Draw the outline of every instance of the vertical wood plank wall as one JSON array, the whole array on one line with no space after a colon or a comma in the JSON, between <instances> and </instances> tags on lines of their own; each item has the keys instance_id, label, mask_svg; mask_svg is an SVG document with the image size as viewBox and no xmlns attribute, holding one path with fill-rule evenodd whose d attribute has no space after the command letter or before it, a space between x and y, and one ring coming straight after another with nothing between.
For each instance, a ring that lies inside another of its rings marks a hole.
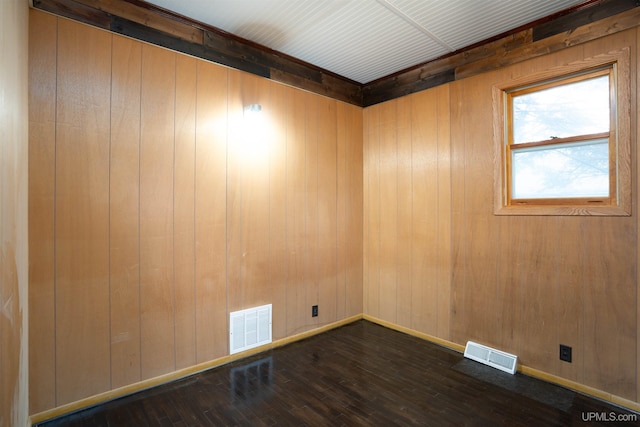
<instances>
[{"instance_id":1,"label":"vertical wood plank wall","mask_svg":"<svg viewBox=\"0 0 640 427\"><path fill-rule=\"evenodd\" d=\"M368 315L463 345L470 339L517 354L521 364L634 401L638 400L639 353L638 326L638 226L637 203L631 217L589 217L493 216L493 169L492 88L493 84L569 62L629 46L631 52L632 124L638 123L637 94L638 34L634 29L553 54L364 109L364 273L364 312ZM573 364L559 361L559 343L573 347ZM633 135L634 170L637 170L636 134ZM632 183L637 201L637 182Z\"/></svg>"},{"instance_id":2,"label":"vertical wood plank wall","mask_svg":"<svg viewBox=\"0 0 640 427\"><path fill-rule=\"evenodd\" d=\"M0 168L0 426L24 426L29 424L28 415L29 366L28 357L29 350L28 335L28 192L28 99L28 5L24 2L1 2L0 7L0 16L2 63L0 69Z\"/></svg>"},{"instance_id":3,"label":"vertical wood plank wall","mask_svg":"<svg viewBox=\"0 0 640 427\"><path fill-rule=\"evenodd\" d=\"M380 319L445 339L449 339L450 273L451 217L451 203L449 86L446 85L367 108L364 113L364 291L364 312Z\"/></svg>"},{"instance_id":4,"label":"vertical wood plank wall","mask_svg":"<svg viewBox=\"0 0 640 427\"><path fill-rule=\"evenodd\" d=\"M35 14L30 10L29 23L29 165L29 257L29 347L38 350L29 352L29 368L30 409L34 407L32 402L37 401L40 408L55 407L55 355L55 318L54 279L55 275L54 240L55 217L54 212L55 190L55 166L56 92L56 74L50 71L56 68L57 47L55 35L57 31L57 20L46 14Z\"/></svg>"},{"instance_id":5,"label":"vertical wood plank wall","mask_svg":"<svg viewBox=\"0 0 640 427\"><path fill-rule=\"evenodd\" d=\"M640 60L640 31L636 27L635 53L636 63L635 92L632 92L631 103L632 107L635 106L631 111L631 124L636 128L636 144L635 153L632 149L632 155L635 154L636 161L632 169L636 175L636 187L634 187L632 194L634 197L633 207L635 213L639 206L638 199L640 192L640 188L638 174L638 168L640 164L640 150L638 150L637 145L640 140L640 110L638 106L640 99L638 95L638 91L640 87L640 75L638 63ZM635 331L636 341L636 401L640 401L640 305L640 290L637 282L635 287L637 306ZM636 248L636 266L635 270L638 282L640 282L640 249ZM636 243L640 245L640 236L636 235ZM638 218L637 212L635 217Z\"/></svg>"},{"instance_id":6,"label":"vertical wood plank wall","mask_svg":"<svg viewBox=\"0 0 640 427\"><path fill-rule=\"evenodd\" d=\"M30 413L35 413L228 354L228 312L272 302L274 340L362 313L362 109L33 10L30 14L30 238ZM265 117L258 138L248 134L243 118L243 105L261 103ZM311 318L312 304L319 304L319 317Z\"/></svg>"},{"instance_id":7,"label":"vertical wood plank wall","mask_svg":"<svg viewBox=\"0 0 640 427\"><path fill-rule=\"evenodd\" d=\"M120 83L111 86L111 128L109 172L109 206L109 242L110 290L109 294L110 318L111 364L116 368L111 370L111 383L113 387L120 387L140 379L140 321L139 314L140 294L137 286L140 277L139 260L139 208L140 186L139 177L140 131L141 45L124 38L113 39L112 66L112 79ZM51 169L55 166L53 162L48 162ZM55 139L49 142L55 144Z\"/></svg>"},{"instance_id":8,"label":"vertical wood plank wall","mask_svg":"<svg viewBox=\"0 0 640 427\"><path fill-rule=\"evenodd\" d=\"M272 302L274 339L282 338L361 313L462 345L473 339L517 354L524 365L637 402L640 392L637 183L633 182L634 202L632 217L501 217L493 215L493 149L491 89L495 83L623 47L631 48L632 126L638 123L637 97L640 38L637 28L532 60L366 108L360 108L32 10L30 14L29 284L30 412L35 413L228 354L228 312ZM264 120L259 131L267 145L258 145L243 120L243 105L261 103ZM573 346L573 364L558 361L558 344ZM633 142L634 169L637 175L637 133ZM310 317L313 304L319 304L319 317Z\"/></svg>"},{"instance_id":9,"label":"vertical wood plank wall","mask_svg":"<svg viewBox=\"0 0 640 427\"><path fill-rule=\"evenodd\" d=\"M56 339L55 343L56 393L61 401L71 401L79 393L92 395L109 386L110 381L109 286L109 180L111 37L103 32L84 33L79 25L60 25L58 29L57 81L55 147L54 252L56 285L54 302ZM84 342L83 351L77 351L77 342ZM86 74L92 76L91 84L84 83Z\"/></svg>"}]
</instances>

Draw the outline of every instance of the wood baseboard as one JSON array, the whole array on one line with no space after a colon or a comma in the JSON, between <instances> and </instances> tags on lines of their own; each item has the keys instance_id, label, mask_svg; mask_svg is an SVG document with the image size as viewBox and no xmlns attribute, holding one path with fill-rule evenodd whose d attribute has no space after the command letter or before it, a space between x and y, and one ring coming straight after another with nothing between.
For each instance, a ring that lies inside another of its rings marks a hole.
<instances>
[{"instance_id":1,"label":"wood baseboard","mask_svg":"<svg viewBox=\"0 0 640 427\"><path fill-rule=\"evenodd\" d=\"M524 365L518 364L518 371L526 375L567 388L580 393L599 399L635 412L640 412L640 403L632 401L598 389L579 383L533 368ZM453 350L463 353L466 346L427 334L402 326L398 325L367 315L363 315L364 319L377 324L423 339Z\"/></svg>"},{"instance_id":2,"label":"wood baseboard","mask_svg":"<svg viewBox=\"0 0 640 427\"><path fill-rule=\"evenodd\" d=\"M362 313L316 328L274 341L269 344L231 355L225 356L206 362L122 387L115 389L31 415L29 419L30 425L42 422L105 403L109 401L173 381L177 380L251 356L269 350L311 337L362 319Z\"/></svg>"},{"instance_id":3,"label":"wood baseboard","mask_svg":"<svg viewBox=\"0 0 640 427\"><path fill-rule=\"evenodd\" d=\"M463 353L466 346L402 326L365 314L360 314L310 330L277 340L269 344L243 352L218 358L207 362L123 387L102 393L45 411L31 415L29 420L31 425L62 416L97 405L169 382L177 380L269 350L302 340L345 325L363 319L400 332L408 334L458 352ZM526 375L567 388L636 412L640 412L640 403L632 401L592 387L569 380L523 365L518 365L518 371Z\"/></svg>"},{"instance_id":4,"label":"wood baseboard","mask_svg":"<svg viewBox=\"0 0 640 427\"><path fill-rule=\"evenodd\" d=\"M399 325L371 316L365 314L363 317L364 319L382 326L420 338L453 350L460 352L464 352L465 346L446 340Z\"/></svg>"}]
</instances>

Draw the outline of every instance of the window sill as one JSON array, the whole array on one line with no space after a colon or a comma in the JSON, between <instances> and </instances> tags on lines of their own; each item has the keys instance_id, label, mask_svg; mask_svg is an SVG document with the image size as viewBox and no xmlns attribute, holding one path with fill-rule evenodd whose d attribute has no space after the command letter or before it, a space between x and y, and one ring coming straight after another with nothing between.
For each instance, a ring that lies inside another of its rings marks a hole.
<instances>
[{"instance_id":1,"label":"window sill","mask_svg":"<svg viewBox=\"0 0 640 427\"><path fill-rule=\"evenodd\" d=\"M620 206L541 206L502 206L494 208L494 214L500 216L528 215L529 216L631 216L631 211Z\"/></svg>"}]
</instances>

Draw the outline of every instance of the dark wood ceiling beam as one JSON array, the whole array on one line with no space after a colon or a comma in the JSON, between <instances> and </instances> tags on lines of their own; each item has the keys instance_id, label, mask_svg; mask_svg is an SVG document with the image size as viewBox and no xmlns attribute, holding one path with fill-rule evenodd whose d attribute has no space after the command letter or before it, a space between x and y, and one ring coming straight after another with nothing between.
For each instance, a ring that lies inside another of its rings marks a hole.
<instances>
[{"instance_id":1,"label":"dark wood ceiling beam","mask_svg":"<svg viewBox=\"0 0 640 427\"><path fill-rule=\"evenodd\" d=\"M591 3L586 7L581 7L569 12L564 13L506 36L403 71L367 84L363 85L363 103L364 107L436 86L445 82L443 76L448 76L450 82L513 64L576 45L637 26L640 21L640 0L605 0Z\"/></svg>"},{"instance_id":2,"label":"dark wood ceiling beam","mask_svg":"<svg viewBox=\"0 0 640 427\"><path fill-rule=\"evenodd\" d=\"M205 44L193 43L158 30L123 18L113 16L110 29L111 31L139 40L180 52L254 74L260 76L269 78L270 74L269 68L251 60L250 56L235 56L229 53L224 50L208 48Z\"/></svg>"},{"instance_id":3,"label":"dark wood ceiling beam","mask_svg":"<svg viewBox=\"0 0 640 427\"><path fill-rule=\"evenodd\" d=\"M297 87L306 90L356 105L362 106L362 88L361 84L339 76L328 71L296 59L196 22L189 22L186 18L175 15L146 3L134 0L129 2L121 0L33 0L33 7L52 13L170 49L181 52L287 84L293 84Z\"/></svg>"},{"instance_id":4,"label":"dark wood ceiling beam","mask_svg":"<svg viewBox=\"0 0 640 427\"><path fill-rule=\"evenodd\" d=\"M636 0L606 0L601 2L595 7L590 7L580 8L567 15L560 16L553 20L541 23L533 28L533 41L538 41L564 32L571 31L577 28L626 11L635 7L640 6L640 1Z\"/></svg>"},{"instance_id":5,"label":"dark wood ceiling beam","mask_svg":"<svg viewBox=\"0 0 640 427\"><path fill-rule=\"evenodd\" d=\"M160 9L153 9L140 6L149 4L147 3L134 2L119 0L81 0L82 4L104 12L112 16L119 17L150 27L184 40L198 44L203 44L203 29L195 26L191 23L187 21L178 19L178 16L164 15Z\"/></svg>"},{"instance_id":6,"label":"dark wood ceiling beam","mask_svg":"<svg viewBox=\"0 0 640 427\"><path fill-rule=\"evenodd\" d=\"M640 0L593 0L573 8L443 57L399 72L363 85L281 53L139 0L33 0L33 7L62 16L231 67L339 100L364 107L536 57L637 26L640 21Z\"/></svg>"},{"instance_id":7,"label":"dark wood ceiling beam","mask_svg":"<svg viewBox=\"0 0 640 427\"><path fill-rule=\"evenodd\" d=\"M446 82L445 76L454 81L510 65L586 42L610 34L637 26L640 21L640 0L604 0L591 2L587 5L547 18L539 23L506 36L406 70L370 83L363 86L363 108L368 106L430 88Z\"/></svg>"},{"instance_id":8,"label":"dark wood ceiling beam","mask_svg":"<svg viewBox=\"0 0 640 427\"><path fill-rule=\"evenodd\" d=\"M32 0L33 7L39 9L64 17L72 19L107 30L110 29L110 25L111 19L110 15L94 8L73 1L65 0Z\"/></svg>"},{"instance_id":9,"label":"dark wood ceiling beam","mask_svg":"<svg viewBox=\"0 0 640 427\"><path fill-rule=\"evenodd\" d=\"M469 64L462 65L456 68L456 79L461 79L521 62L525 59L529 59L541 56L585 43L602 37L638 26L640 19L640 8L635 8L626 12L579 27L565 31L538 41L533 42L529 45L519 47L506 51L499 55Z\"/></svg>"},{"instance_id":10,"label":"dark wood ceiling beam","mask_svg":"<svg viewBox=\"0 0 640 427\"><path fill-rule=\"evenodd\" d=\"M433 87L456 80L456 69L462 65L469 64L488 59L509 49L530 44L532 39L530 30L525 30L495 41L426 63L420 66L406 70L365 85L363 89L363 106L367 106Z\"/></svg>"}]
</instances>

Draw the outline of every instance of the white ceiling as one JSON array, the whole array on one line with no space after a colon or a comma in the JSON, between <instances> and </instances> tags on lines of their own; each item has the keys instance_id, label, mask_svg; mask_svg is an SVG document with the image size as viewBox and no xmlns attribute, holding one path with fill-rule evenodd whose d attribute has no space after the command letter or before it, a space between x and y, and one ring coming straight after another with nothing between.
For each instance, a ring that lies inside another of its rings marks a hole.
<instances>
[{"instance_id":1,"label":"white ceiling","mask_svg":"<svg viewBox=\"0 0 640 427\"><path fill-rule=\"evenodd\" d=\"M363 84L456 51L581 3L586 0L147 0L148 2L291 56Z\"/></svg>"}]
</instances>

